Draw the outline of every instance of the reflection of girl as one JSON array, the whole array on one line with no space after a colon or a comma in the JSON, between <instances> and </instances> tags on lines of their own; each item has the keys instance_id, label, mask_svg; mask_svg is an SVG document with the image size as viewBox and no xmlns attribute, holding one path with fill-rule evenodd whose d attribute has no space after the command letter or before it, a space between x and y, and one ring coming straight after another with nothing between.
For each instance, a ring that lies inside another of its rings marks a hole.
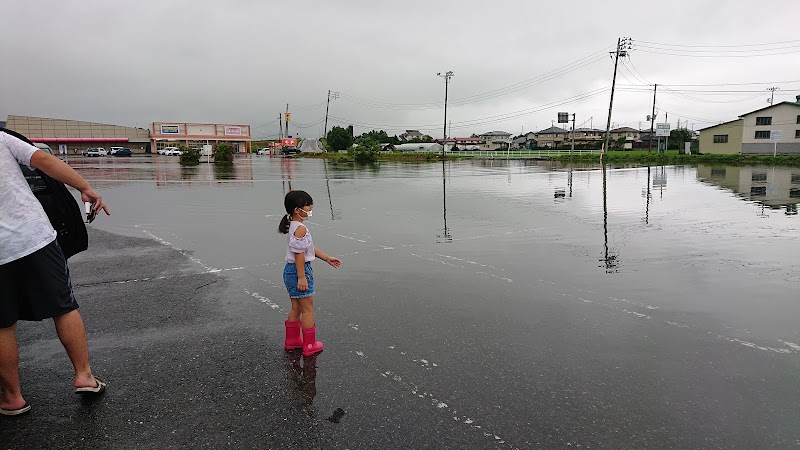
<instances>
[{"instance_id":1,"label":"reflection of girl","mask_svg":"<svg viewBox=\"0 0 800 450\"><path fill-rule=\"evenodd\" d=\"M316 340L316 329L314 319L314 279L310 262L318 257L337 269L341 264L341 260L326 254L316 247L304 221L312 216L313 200L309 194L303 191L294 190L286 194L284 202L286 214L281 220L278 231L283 234L287 234L287 245L283 278L290 296L292 306L285 324L286 329L285 350L302 348L304 357L323 351L323 343ZM302 323L302 337L299 329Z\"/></svg>"}]
</instances>

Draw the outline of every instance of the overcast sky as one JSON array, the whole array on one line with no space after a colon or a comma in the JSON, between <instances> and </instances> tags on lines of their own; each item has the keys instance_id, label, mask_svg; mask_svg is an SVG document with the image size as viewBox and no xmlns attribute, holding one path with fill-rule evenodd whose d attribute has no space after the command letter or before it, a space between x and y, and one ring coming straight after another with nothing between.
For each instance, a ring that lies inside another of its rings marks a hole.
<instances>
[{"instance_id":1,"label":"overcast sky","mask_svg":"<svg viewBox=\"0 0 800 450\"><path fill-rule=\"evenodd\" d=\"M619 37L632 37L632 48L620 64L612 120L616 126L643 126L652 106L652 83L659 83L658 122L667 114L674 128L678 119L698 129L768 105L768 87L779 87L774 101L793 100L800 90L800 0L627 2L619 1L566 2L504 1L246 1L151 0L127 1L4 0L0 42L0 121L10 114L81 120L142 127L156 121L207 122L252 124L254 137L277 137L277 116L289 105L294 124L289 133L306 137L321 136L328 89L342 94L330 104L329 126L354 124L357 134L373 128L395 133L418 128L439 138L442 134L444 81L436 72L454 71L449 90L448 121L455 137L501 129L515 134L549 127L558 110L577 113L577 125L605 129L613 70L612 52Z\"/></svg>"}]
</instances>

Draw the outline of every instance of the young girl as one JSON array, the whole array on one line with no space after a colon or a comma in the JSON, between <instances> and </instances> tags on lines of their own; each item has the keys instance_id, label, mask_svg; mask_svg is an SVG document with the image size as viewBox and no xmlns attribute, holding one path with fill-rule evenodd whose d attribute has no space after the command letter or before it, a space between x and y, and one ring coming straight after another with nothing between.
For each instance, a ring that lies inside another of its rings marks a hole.
<instances>
[{"instance_id":1,"label":"young girl","mask_svg":"<svg viewBox=\"0 0 800 450\"><path fill-rule=\"evenodd\" d=\"M286 350L302 348L304 356L310 356L323 350L323 343L316 340L316 330L314 318L314 279L310 262L318 257L336 269L341 266L341 261L337 258L327 255L314 245L311 235L303 222L312 217L313 199L309 194L303 191L296 190L288 192L283 202L287 213L281 220L278 231L283 234L288 234L283 278L291 299L291 310L285 323L286 331L285 346ZM300 328L301 324L303 329L301 334Z\"/></svg>"}]
</instances>

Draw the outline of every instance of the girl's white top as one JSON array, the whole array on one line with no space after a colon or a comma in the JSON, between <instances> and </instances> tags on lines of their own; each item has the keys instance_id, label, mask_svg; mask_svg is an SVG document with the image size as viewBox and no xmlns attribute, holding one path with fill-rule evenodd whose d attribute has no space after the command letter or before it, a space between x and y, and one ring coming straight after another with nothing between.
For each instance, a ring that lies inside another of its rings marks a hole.
<instances>
[{"instance_id":1,"label":"girl's white top","mask_svg":"<svg viewBox=\"0 0 800 450\"><path fill-rule=\"evenodd\" d=\"M40 203L33 194L19 166L23 164L30 167L30 158L39 149L6 133L0 132L0 265L8 263L29 255L50 244L56 237L56 233Z\"/></svg>"},{"instance_id":2,"label":"girl's white top","mask_svg":"<svg viewBox=\"0 0 800 450\"><path fill-rule=\"evenodd\" d=\"M295 263L295 254L302 253L305 255L305 261L310 262L315 259L314 244L310 232L307 227L305 236L301 238L297 238L294 234L298 227L305 227L303 223L299 221L291 221L287 238L287 247L285 260L289 263Z\"/></svg>"}]
</instances>

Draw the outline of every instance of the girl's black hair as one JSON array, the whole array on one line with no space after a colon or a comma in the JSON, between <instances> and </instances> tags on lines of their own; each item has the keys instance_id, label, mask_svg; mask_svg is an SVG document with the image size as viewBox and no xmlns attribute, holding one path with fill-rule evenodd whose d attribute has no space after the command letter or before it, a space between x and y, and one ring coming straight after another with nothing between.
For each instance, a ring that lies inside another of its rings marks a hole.
<instances>
[{"instance_id":1,"label":"girl's black hair","mask_svg":"<svg viewBox=\"0 0 800 450\"><path fill-rule=\"evenodd\" d=\"M295 209L313 205L313 199L307 192L299 190L294 190L287 193L284 200L284 204L287 215L284 215L281 220L278 228L278 232L284 234L288 234L292 215L293 215Z\"/></svg>"}]
</instances>

